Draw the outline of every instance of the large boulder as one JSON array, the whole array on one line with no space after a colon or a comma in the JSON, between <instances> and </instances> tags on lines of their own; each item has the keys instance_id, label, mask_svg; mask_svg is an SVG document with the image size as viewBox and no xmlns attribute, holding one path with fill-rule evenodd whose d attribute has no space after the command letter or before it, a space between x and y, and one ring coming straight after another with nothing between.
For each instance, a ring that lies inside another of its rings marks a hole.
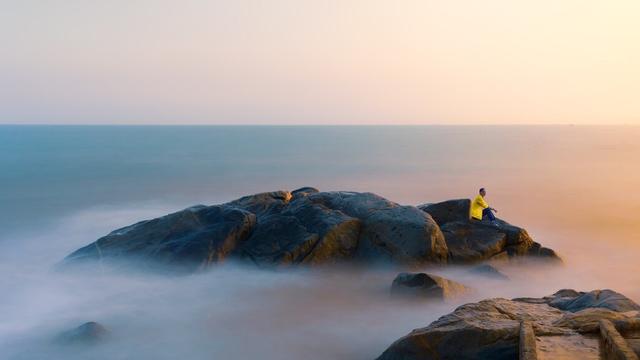
<instances>
[{"instance_id":1,"label":"large boulder","mask_svg":"<svg viewBox=\"0 0 640 360\"><path fill-rule=\"evenodd\" d=\"M447 246L443 235L435 221L427 214L413 206L402 206L372 193L342 192L321 192L307 196L310 201L342 212L361 221L362 227L358 249L356 255L360 261L371 262L384 262L402 264L417 264L430 262L435 263L446 262L448 254Z\"/></svg>"},{"instance_id":2,"label":"large boulder","mask_svg":"<svg viewBox=\"0 0 640 360\"><path fill-rule=\"evenodd\" d=\"M572 344L561 340L582 338L582 334L598 332L598 320L605 319L612 320L619 324L638 322L638 312L620 312L600 307L587 307L576 313L561 310L548 304L559 296L557 294L542 298L526 298L509 300L499 298L485 300L460 306L454 312L444 316L424 328L418 329L395 341L377 360L440 360L457 359L461 360L482 359L500 360L514 359L518 357L519 329L522 320L531 323L538 341L548 344L561 341L563 345ZM618 293L618 298L623 297L627 303L633 302ZM574 351L580 351L579 340Z\"/></svg>"},{"instance_id":3,"label":"large boulder","mask_svg":"<svg viewBox=\"0 0 640 360\"><path fill-rule=\"evenodd\" d=\"M383 360L411 359L432 360L461 360L482 359L509 360L517 358L518 336L520 321L524 319L534 321L537 327L551 328L554 321L562 317L562 311L543 305L537 305L512 301L505 299L490 299L475 303L467 304L457 308L453 313L444 316L425 328L415 330L393 343L378 359Z\"/></svg>"},{"instance_id":4,"label":"large boulder","mask_svg":"<svg viewBox=\"0 0 640 360\"><path fill-rule=\"evenodd\" d=\"M158 218L141 222L115 231L67 256L64 263L71 264L94 260L122 260L136 258L137 262L179 266L188 271L195 271L228 258L249 261L260 266L275 266L333 264L347 261L367 263L379 262L408 265L445 262L449 255L443 235L435 221L426 213L412 206L402 206L372 193L342 192L319 192L316 188L306 187L291 191L279 191L255 194L216 206L196 206Z\"/></svg>"},{"instance_id":5,"label":"large boulder","mask_svg":"<svg viewBox=\"0 0 640 360\"><path fill-rule=\"evenodd\" d=\"M467 221L456 221L445 224L441 227L448 245L450 260L457 263L466 263L477 262L489 259L494 256L506 251L508 239L507 234L493 227L477 224Z\"/></svg>"},{"instance_id":6,"label":"large boulder","mask_svg":"<svg viewBox=\"0 0 640 360\"><path fill-rule=\"evenodd\" d=\"M445 238L449 252L449 261L456 263L471 263L489 260L507 259L520 256L530 256L553 260L560 260L559 256L551 249L545 248L533 240L525 229L510 224L500 219L496 220L493 224L485 221L478 221L469 219L469 209L470 201L466 199L444 201L440 203L421 205L419 208L433 217L440 227Z\"/></svg>"},{"instance_id":7,"label":"large boulder","mask_svg":"<svg viewBox=\"0 0 640 360\"><path fill-rule=\"evenodd\" d=\"M531 239L525 230L503 222L497 227L468 221L468 200L455 200L426 206L421 210L413 206L403 206L372 193L341 191L321 192L310 186L289 192L284 190L250 195L221 205L207 206L200 205L154 219L140 222L117 230L78 250L66 257L64 264L73 264L93 260L117 261L134 258L137 264L156 264L179 267L188 272L199 270L226 259L246 261L262 266L318 265L348 262L369 264L382 263L407 266L451 262L464 263L526 255L557 257L553 251L542 247ZM433 213L438 222L429 213Z\"/></svg>"},{"instance_id":8,"label":"large boulder","mask_svg":"<svg viewBox=\"0 0 640 360\"><path fill-rule=\"evenodd\" d=\"M442 262L447 260L446 244L438 226L429 216L415 207L399 205L372 193L342 192L319 192L315 189L307 187L292 191L290 196L283 192L262 194L225 204L229 206L238 206L246 210L256 212L258 220L255 230L249 239L239 249L239 255L261 265L278 265L334 263L349 260L360 262L380 262L402 264L419 264L427 262Z\"/></svg>"},{"instance_id":9,"label":"large boulder","mask_svg":"<svg viewBox=\"0 0 640 360\"><path fill-rule=\"evenodd\" d=\"M421 210L431 215L438 225L443 225L450 222L457 221L464 221L469 220L470 214L470 207L471 201L468 199L455 199L436 203L420 205L417 207Z\"/></svg>"},{"instance_id":10,"label":"large boulder","mask_svg":"<svg viewBox=\"0 0 640 360\"><path fill-rule=\"evenodd\" d=\"M276 212L272 212L259 218L256 228L247 241L239 248L238 253L241 257L246 258L261 266L304 264L322 264L343 262L351 258L356 250L359 239L361 224L360 220L349 216L340 211L327 208L320 204L316 204L310 201L305 197L300 197L291 202L288 206Z\"/></svg>"},{"instance_id":11,"label":"large boulder","mask_svg":"<svg viewBox=\"0 0 640 360\"><path fill-rule=\"evenodd\" d=\"M199 205L155 219L140 222L114 231L93 243L75 251L64 260L66 264L84 262L88 260L116 260L130 258L149 261L154 265L159 264L175 266L190 271L208 266L222 260L250 235L256 223L256 217L253 213L240 209L223 205L215 206L205 206Z\"/></svg>"},{"instance_id":12,"label":"large boulder","mask_svg":"<svg viewBox=\"0 0 640 360\"><path fill-rule=\"evenodd\" d=\"M400 273L394 280L391 287L391 294L394 296L399 296L412 299L425 300L447 300L459 297L469 293L471 289L459 283L439 276L423 273Z\"/></svg>"}]
</instances>

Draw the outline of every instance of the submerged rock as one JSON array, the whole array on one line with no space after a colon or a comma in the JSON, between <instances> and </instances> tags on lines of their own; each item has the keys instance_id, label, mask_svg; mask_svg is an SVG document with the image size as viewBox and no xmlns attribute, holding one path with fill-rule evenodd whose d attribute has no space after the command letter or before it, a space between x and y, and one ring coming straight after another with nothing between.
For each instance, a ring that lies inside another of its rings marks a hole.
<instances>
[{"instance_id":1,"label":"submerged rock","mask_svg":"<svg viewBox=\"0 0 640 360\"><path fill-rule=\"evenodd\" d=\"M504 274L498 270L494 266L487 264L482 264L469 269L469 272L479 275L498 280L509 280L509 277Z\"/></svg>"},{"instance_id":2,"label":"submerged rock","mask_svg":"<svg viewBox=\"0 0 640 360\"><path fill-rule=\"evenodd\" d=\"M87 322L73 329L62 332L55 338L55 342L62 345L71 345L76 344L89 345L101 342L108 338L110 332L102 325L96 322Z\"/></svg>"},{"instance_id":3,"label":"submerged rock","mask_svg":"<svg viewBox=\"0 0 640 360\"><path fill-rule=\"evenodd\" d=\"M562 338L587 333L597 333L598 323L602 318L612 320L617 323L634 322L640 319L637 311L629 312L623 311L638 306L631 300L618 293L608 297L612 301L604 303L626 304L617 311L607 308L596 302L585 303L581 310L576 312L564 311L550 305L554 300L563 297L579 298L585 294L565 290L561 293L542 298L525 298L509 300L500 298L485 300L460 306L455 311L440 318L425 328L417 329L396 341L380 356L377 360L414 359L428 360L467 359L514 359L518 357L519 329L521 321L527 321L531 323L537 337L552 342ZM586 294L597 294L604 291L596 290Z\"/></svg>"},{"instance_id":4,"label":"submerged rock","mask_svg":"<svg viewBox=\"0 0 640 360\"><path fill-rule=\"evenodd\" d=\"M200 205L158 218L141 222L117 230L89 245L77 250L65 258L64 264L74 264L94 260L114 261L134 259L137 264L147 263L180 268L188 272L199 270L228 259L247 261L262 266L314 265L344 263L383 263L401 265L415 265L452 262L466 263L503 257L545 254L549 252L533 241L524 230L502 222L499 229L468 221L468 200L458 200L418 207L400 205L372 193L349 192L345 191L321 192L314 188L306 187L291 191L276 191L247 196L221 205L207 206Z\"/></svg>"},{"instance_id":5,"label":"submerged rock","mask_svg":"<svg viewBox=\"0 0 640 360\"><path fill-rule=\"evenodd\" d=\"M433 300L446 300L458 297L470 292L471 289L457 282L434 275L423 273L401 273L393 281L391 289L391 294L395 296L402 296L416 299Z\"/></svg>"}]
</instances>

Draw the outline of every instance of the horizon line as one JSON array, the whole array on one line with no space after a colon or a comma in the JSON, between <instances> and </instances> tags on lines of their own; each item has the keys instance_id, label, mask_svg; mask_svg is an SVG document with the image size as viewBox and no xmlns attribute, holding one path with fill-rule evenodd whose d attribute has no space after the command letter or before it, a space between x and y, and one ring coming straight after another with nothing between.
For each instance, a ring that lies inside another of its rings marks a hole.
<instances>
[{"instance_id":1,"label":"horizon line","mask_svg":"<svg viewBox=\"0 0 640 360\"><path fill-rule=\"evenodd\" d=\"M611 124L603 123L506 123L459 123L447 124L443 123L417 124L406 123L394 124L387 123L379 124L374 123L352 124L283 124L279 123L265 124L255 123L241 124L221 123L217 124L189 123L133 123L129 124L119 123L0 123L0 126L85 126L89 127L94 126L170 126L178 127L183 126L197 127L200 126L204 127L213 126L229 127L233 126L238 127L257 127L261 126L266 127L389 127L393 126L402 127L423 127L432 126L437 127L480 126L510 127L519 126L557 126L580 127L628 126L633 127L640 126L640 123L615 123Z\"/></svg>"}]
</instances>

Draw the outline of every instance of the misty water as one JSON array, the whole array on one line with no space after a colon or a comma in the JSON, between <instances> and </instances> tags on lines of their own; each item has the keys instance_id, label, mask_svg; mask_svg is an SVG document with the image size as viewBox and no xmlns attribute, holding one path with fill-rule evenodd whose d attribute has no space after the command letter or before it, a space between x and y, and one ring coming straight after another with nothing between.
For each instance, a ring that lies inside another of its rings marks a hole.
<instances>
[{"instance_id":1,"label":"misty water","mask_svg":"<svg viewBox=\"0 0 640 360\"><path fill-rule=\"evenodd\" d=\"M0 126L0 340L1 358L16 359L212 359L373 359L397 338L440 317L462 303L490 297L545 296L563 287L584 290L611 288L640 301L638 258L640 254L640 184L638 127L503 126L452 127L204 127ZM505 282L475 277L460 267L426 269L476 288L468 297L444 304L402 302L389 298L389 287L398 270L386 268L297 269L266 271L230 263L190 276L169 276L123 272L97 266L93 271L57 272L52 269L65 255L116 228L193 205L222 203L246 194L312 185L322 190L371 191L402 204L417 204L473 196L480 186L487 187L489 202L503 219L526 228L536 241L556 250L564 259L564 266L552 267L534 263L515 263L500 267L512 280ZM87 321L98 321L111 330L111 340L96 347L64 347L51 341L57 334Z\"/></svg>"}]
</instances>

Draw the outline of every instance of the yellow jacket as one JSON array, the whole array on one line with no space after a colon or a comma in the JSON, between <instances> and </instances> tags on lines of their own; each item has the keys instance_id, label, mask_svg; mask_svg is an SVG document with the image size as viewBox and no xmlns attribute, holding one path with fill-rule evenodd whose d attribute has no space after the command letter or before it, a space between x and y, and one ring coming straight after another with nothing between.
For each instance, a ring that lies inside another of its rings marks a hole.
<instances>
[{"instance_id":1,"label":"yellow jacket","mask_svg":"<svg viewBox=\"0 0 640 360\"><path fill-rule=\"evenodd\" d=\"M470 211L470 216L478 220L482 220L483 211L484 209L490 207L481 195L477 195L473 201L471 202Z\"/></svg>"}]
</instances>

